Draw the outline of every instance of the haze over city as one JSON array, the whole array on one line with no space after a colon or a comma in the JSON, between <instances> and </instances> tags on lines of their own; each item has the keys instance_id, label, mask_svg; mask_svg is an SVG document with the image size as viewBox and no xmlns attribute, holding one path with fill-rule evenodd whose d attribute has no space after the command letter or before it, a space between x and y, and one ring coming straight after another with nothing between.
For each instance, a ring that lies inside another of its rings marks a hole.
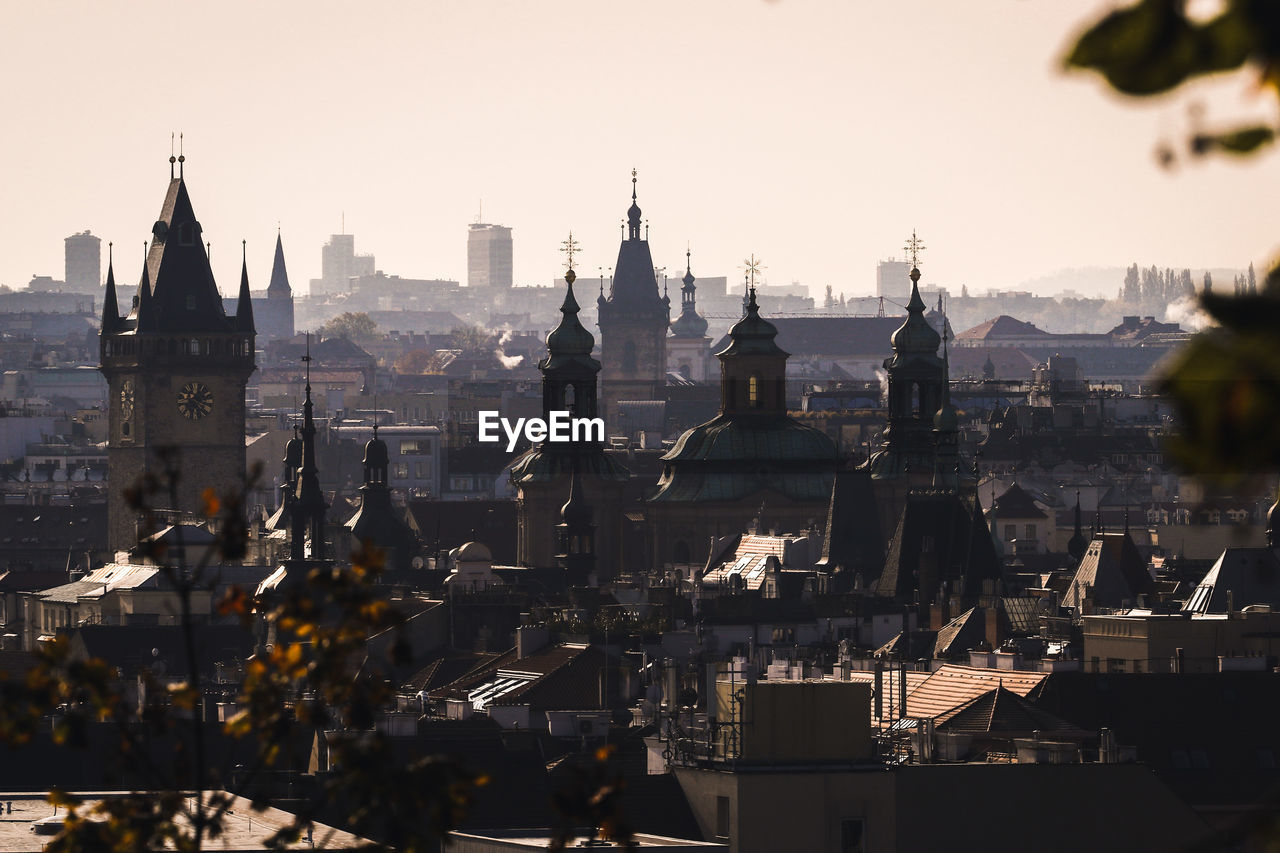
<instances>
[{"instance_id":1,"label":"haze over city","mask_svg":"<svg viewBox=\"0 0 1280 853\"><path fill-rule=\"evenodd\" d=\"M581 275L612 266L634 166L657 265L674 270L691 244L695 271L736 279L747 254L764 258L767 281L856 294L873 292L875 262L897 254L913 228L925 236L925 280L958 289L1012 288L1062 269L1093 266L1264 267L1276 246L1273 224L1246 211L1277 186L1273 160L1240 163L1217 159L1162 171L1152 154L1159 143L1184 138L1190 97L1182 95L1149 106L1107 96L1099 79L1058 70L1070 37L1109 4L1025 2L802 3L772 2L605 4L592 3L246 4L208 6L23 4L7 9L9 38L0 69L13 82L0 97L11 131L0 140L8 205L0 283L19 289L35 274L60 275L63 236L86 228L116 244L118 274L132 284L166 170L171 132L184 133L187 173L222 290L233 292L244 238L255 288L264 287L278 222L298 283L319 275L319 246L343 228L392 275L465 279L465 225L478 217L514 228L516 284L548 284L561 270L560 242L571 228L581 243ZM1261 111L1251 83L1236 77L1205 94L1207 124Z\"/></svg>"}]
</instances>

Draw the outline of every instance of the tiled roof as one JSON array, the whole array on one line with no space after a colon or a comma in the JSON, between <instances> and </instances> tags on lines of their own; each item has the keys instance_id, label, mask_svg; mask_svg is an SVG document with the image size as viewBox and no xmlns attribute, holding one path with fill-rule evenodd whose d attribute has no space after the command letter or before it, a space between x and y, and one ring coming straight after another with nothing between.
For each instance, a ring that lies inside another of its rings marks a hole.
<instances>
[{"instance_id":1,"label":"tiled roof","mask_svg":"<svg viewBox=\"0 0 1280 853\"><path fill-rule=\"evenodd\" d=\"M915 718L941 717L998 686L1022 697L1035 698L1047 677L1047 673L977 668L946 663L907 695L907 716Z\"/></svg>"},{"instance_id":2,"label":"tiled roof","mask_svg":"<svg viewBox=\"0 0 1280 853\"><path fill-rule=\"evenodd\" d=\"M1070 607L1080 607L1084 599L1091 599L1096 606L1107 607L1137 606L1137 595L1152 592L1153 583L1145 562L1127 533L1103 533L1094 535L1064 597L1063 603Z\"/></svg>"},{"instance_id":3,"label":"tiled roof","mask_svg":"<svg viewBox=\"0 0 1280 853\"><path fill-rule=\"evenodd\" d=\"M1033 324L1005 315L999 315L980 324L970 329L960 332L956 336L957 340L991 340L1007 337L1021 337L1042 336L1046 338L1053 338L1052 334L1040 329Z\"/></svg>"},{"instance_id":4,"label":"tiled roof","mask_svg":"<svg viewBox=\"0 0 1280 853\"><path fill-rule=\"evenodd\" d=\"M1034 731L1051 738L1088 739L1091 734L1037 707L1031 702L1003 686L997 686L971 699L936 719L936 725L939 730L1003 735L1009 737L1030 736Z\"/></svg>"}]
</instances>

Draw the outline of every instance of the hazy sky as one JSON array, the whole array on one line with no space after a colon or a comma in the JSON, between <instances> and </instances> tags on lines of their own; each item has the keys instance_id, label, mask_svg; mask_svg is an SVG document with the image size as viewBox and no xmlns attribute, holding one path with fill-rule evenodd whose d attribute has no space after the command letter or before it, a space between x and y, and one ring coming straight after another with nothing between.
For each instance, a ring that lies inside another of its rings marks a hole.
<instances>
[{"instance_id":1,"label":"hazy sky","mask_svg":"<svg viewBox=\"0 0 1280 853\"><path fill-rule=\"evenodd\" d=\"M1061 73L1059 60L1073 32L1099 12L1100 3L1053 0L763 0L430 2L6 3L0 56L3 178L0 283L21 288L34 273L63 276L62 237L85 228L116 244L118 277L132 283L164 193L171 131L185 132L188 185L224 292L235 292L241 239L247 239L253 288L265 288L278 221L295 290L320 273L320 246L342 224L389 275L465 279L465 233L483 198L484 219L514 227L516 282L547 283L562 270L558 245L571 228L582 245L580 275L614 263L634 165L656 262L674 270L690 242L696 274L739 276L743 257L762 257L768 280L859 294L873 290L875 261L898 253L914 227L926 242L925 277L954 288L1008 287L1064 267L1138 263L1191 267L1260 265L1280 244L1274 221L1258 214L1278 188L1275 156L1239 164L1216 159L1169 173L1154 164L1156 142L1185 132L1188 96L1147 104L1111 97L1093 76ZM1208 116L1227 118L1264 108L1246 80L1232 79L1213 88Z\"/></svg>"}]
</instances>

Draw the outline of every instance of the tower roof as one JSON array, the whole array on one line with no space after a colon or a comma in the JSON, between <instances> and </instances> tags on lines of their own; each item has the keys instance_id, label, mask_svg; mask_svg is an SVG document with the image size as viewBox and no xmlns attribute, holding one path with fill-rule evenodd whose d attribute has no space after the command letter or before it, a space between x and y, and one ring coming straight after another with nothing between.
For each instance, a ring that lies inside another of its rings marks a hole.
<instances>
[{"instance_id":1,"label":"tower roof","mask_svg":"<svg viewBox=\"0 0 1280 853\"><path fill-rule=\"evenodd\" d=\"M113 256L109 245L109 258L108 271L103 304L103 312L101 328L101 332L105 334L116 330L120 324L120 320L113 268Z\"/></svg>"},{"instance_id":2,"label":"tower roof","mask_svg":"<svg viewBox=\"0 0 1280 853\"><path fill-rule=\"evenodd\" d=\"M237 330L251 333L255 332L255 325L252 306L252 302L247 271L247 253L242 259L242 273L238 297L235 319L235 326ZM242 251L245 246L242 242Z\"/></svg>"},{"instance_id":3,"label":"tower roof","mask_svg":"<svg viewBox=\"0 0 1280 853\"><path fill-rule=\"evenodd\" d=\"M695 299L696 288L694 283L695 279L691 271L690 252L686 251L687 267L686 272L682 279L682 310L680 315L671 325L672 335L678 338L703 338L706 334L708 324L706 320L697 313Z\"/></svg>"},{"instance_id":4,"label":"tower roof","mask_svg":"<svg viewBox=\"0 0 1280 853\"><path fill-rule=\"evenodd\" d=\"M292 296L291 288L288 278L280 234L278 232L270 281L267 292L269 298L288 298Z\"/></svg>"},{"instance_id":5,"label":"tower roof","mask_svg":"<svg viewBox=\"0 0 1280 853\"><path fill-rule=\"evenodd\" d=\"M202 229L194 213L182 174L171 179L159 216L152 229L152 240L146 263L146 271L153 286L152 298L153 322L140 330L166 332L229 332L234 330L233 324L226 315L202 239Z\"/></svg>"},{"instance_id":6,"label":"tower roof","mask_svg":"<svg viewBox=\"0 0 1280 853\"><path fill-rule=\"evenodd\" d=\"M576 279L571 269L566 275L567 287L565 298L561 307L562 319L555 329L547 336L546 342L550 359L559 356L589 356L594 347L595 341L593 335L583 326L578 317L579 309L573 290L573 283Z\"/></svg>"},{"instance_id":7,"label":"tower roof","mask_svg":"<svg viewBox=\"0 0 1280 853\"><path fill-rule=\"evenodd\" d=\"M651 254L647 239L642 239L640 234L641 212L636 200L635 175L634 169L632 175L633 186L632 203L628 211L628 237L621 242L607 304L631 307L658 307L668 303L659 293Z\"/></svg>"},{"instance_id":8,"label":"tower roof","mask_svg":"<svg viewBox=\"0 0 1280 853\"><path fill-rule=\"evenodd\" d=\"M918 288L920 273L917 267L911 270L912 292L908 307L908 319L892 334L891 343L896 354L917 353L935 355L941 342L940 334L927 322L924 316L925 307Z\"/></svg>"},{"instance_id":9,"label":"tower roof","mask_svg":"<svg viewBox=\"0 0 1280 853\"><path fill-rule=\"evenodd\" d=\"M760 317L755 289L750 288L746 309L746 315L731 328L729 334L730 344L716 355L721 358L745 355L776 355L784 358L790 355L777 346L775 339L778 331L773 324Z\"/></svg>"}]
</instances>

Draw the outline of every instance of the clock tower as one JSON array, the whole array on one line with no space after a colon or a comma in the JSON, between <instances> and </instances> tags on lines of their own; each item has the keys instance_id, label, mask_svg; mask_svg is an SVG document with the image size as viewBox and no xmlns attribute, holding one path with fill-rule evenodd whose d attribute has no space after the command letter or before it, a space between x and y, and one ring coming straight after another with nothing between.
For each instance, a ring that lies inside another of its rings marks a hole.
<instances>
[{"instance_id":1,"label":"clock tower","mask_svg":"<svg viewBox=\"0 0 1280 853\"><path fill-rule=\"evenodd\" d=\"M254 368L255 330L246 266L242 271L236 315L226 315L182 174L183 158L170 158L171 177L160 214L154 225L137 293L125 316L120 315L115 289L113 259L109 265L100 338L100 366L109 386L108 537L112 550L130 549L138 539L137 515L125 499L125 492L141 475L162 475L169 453L179 474L176 505L163 493L151 499L159 509L174 516L203 514L202 492L210 487L220 495L245 487L245 385Z\"/></svg>"}]
</instances>

